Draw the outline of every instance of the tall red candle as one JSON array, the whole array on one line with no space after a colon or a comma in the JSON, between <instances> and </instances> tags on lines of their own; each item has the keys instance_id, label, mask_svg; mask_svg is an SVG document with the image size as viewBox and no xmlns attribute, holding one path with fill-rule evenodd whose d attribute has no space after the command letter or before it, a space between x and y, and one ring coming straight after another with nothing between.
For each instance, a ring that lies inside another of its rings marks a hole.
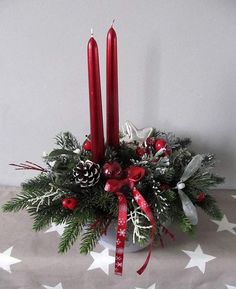
<instances>
[{"instance_id":1,"label":"tall red candle","mask_svg":"<svg viewBox=\"0 0 236 289\"><path fill-rule=\"evenodd\" d=\"M106 73L106 85L107 99L106 97L107 105L107 145L117 148L119 145L119 124L118 91L118 73L117 50L117 39L116 32L112 26L107 33L107 40Z\"/></svg>"},{"instance_id":2,"label":"tall red candle","mask_svg":"<svg viewBox=\"0 0 236 289\"><path fill-rule=\"evenodd\" d=\"M101 163L104 158L104 143L103 122L102 109L101 90L100 79L99 60L98 47L96 41L92 35L89 41L87 47L88 65L88 69L89 91L90 113L91 142L92 145L91 149L92 153L92 161L97 163Z\"/></svg>"}]
</instances>

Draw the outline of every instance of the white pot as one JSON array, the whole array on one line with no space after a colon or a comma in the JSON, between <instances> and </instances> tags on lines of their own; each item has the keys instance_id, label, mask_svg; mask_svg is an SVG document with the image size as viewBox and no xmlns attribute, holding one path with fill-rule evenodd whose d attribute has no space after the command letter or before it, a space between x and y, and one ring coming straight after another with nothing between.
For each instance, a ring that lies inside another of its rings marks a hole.
<instances>
[{"instance_id":1,"label":"white pot","mask_svg":"<svg viewBox=\"0 0 236 289\"><path fill-rule=\"evenodd\" d=\"M116 249L116 241L117 223L114 221L108 226L107 231L105 236L105 234L100 238L99 243L100 245L113 251L117 250ZM136 252L141 250L145 248L149 245L149 242L143 245L141 245L138 243L133 243L133 238L132 233L130 233L125 243L125 252Z\"/></svg>"}]
</instances>

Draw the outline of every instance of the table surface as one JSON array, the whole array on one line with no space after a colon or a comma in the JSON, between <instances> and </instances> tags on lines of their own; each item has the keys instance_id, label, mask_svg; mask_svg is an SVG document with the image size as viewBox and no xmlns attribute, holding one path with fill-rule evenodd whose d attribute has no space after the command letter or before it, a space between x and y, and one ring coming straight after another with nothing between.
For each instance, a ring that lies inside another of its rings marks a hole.
<instances>
[{"instance_id":1,"label":"table surface","mask_svg":"<svg viewBox=\"0 0 236 289\"><path fill-rule=\"evenodd\" d=\"M63 226L52 226L41 232L36 233L31 230L32 223L30 217L24 212L13 214L1 214L0 223L0 289L36 289L40 288L55 289L142 289L225 289L236 289L236 191L230 190L217 190L212 192L222 209L225 218L220 222L212 222L205 213L199 210L199 225L196 233L193 237L180 232L178 228L173 227L169 229L176 235L176 242L164 237L166 248L156 247L153 251L149 265L141 276L137 275L136 271L143 263L147 254L146 250L134 253L125 253L124 270L122 277L114 275L114 252L97 245L93 252L85 256L79 254L78 242L66 255L58 255L57 250L60 235L63 231ZM0 187L0 206L17 193L20 188L10 187Z\"/></svg>"}]
</instances>

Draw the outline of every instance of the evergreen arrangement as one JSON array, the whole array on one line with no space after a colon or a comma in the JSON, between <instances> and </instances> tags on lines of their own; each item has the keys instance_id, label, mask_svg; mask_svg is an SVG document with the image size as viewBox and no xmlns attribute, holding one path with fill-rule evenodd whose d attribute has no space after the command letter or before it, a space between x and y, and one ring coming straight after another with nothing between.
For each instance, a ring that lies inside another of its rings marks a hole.
<instances>
[{"instance_id":1,"label":"evergreen arrangement","mask_svg":"<svg viewBox=\"0 0 236 289\"><path fill-rule=\"evenodd\" d=\"M147 203L155 220L155 240L162 242L161 235L163 231L172 235L163 225L167 223L176 223L183 232L193 232L197 224L197 214L195 207L201 208L212 218L221 220L222 216L214 198L210 194L209 190L224 180L220 177L215 175L210 171L214 167L215 159L212 154L196 155L189 147L191 141L187 138L176 138L173 134L152 130L149 136L140 141L123 141L125 135L121 135L120 147L114 151L111 147L106 147L103 165L96 164L91 159L91 142L88 138L81 146L71 133L67 132L59 134L56 138L57 147L44 157L45 168L30 162L18 165L12 164L17 169L30 169L39 171L39 175L22 184L21 193L6 203L3 207L4 212L15 212L26 209L33 219L33 227L35 231L43 230L53 222L57 224L66 224L59 246L59 252L64 253L72 246L80 235L80 252L86 254L92 250L102 235L106 233L107 228L112 221L118 222L119 209L117 195L113 193L117 191L125 197L127 204L127 230L133 234L133 241L143 244L150 241L150 232L152 225L149 218L140 207L132 192L133 186L130 181L129 174L133 170L138 177L135 187ZM111 185L113 190L106 189Z\"/></svg>"},{"instance_id":2,"label":"evergreen arrangement","mask_svg":"<svg viewBox=\"0 0 236 289\"><path fill-rule=\"evenodd\" d=\"M189 148L190 138L177 138L171 133L166 133L150 128L138 129L130 122L126 122L123 133L119 132L117 36L112 24L107 34L106 75L106 116L107 126L106 143L104 142L103 121L99 65L98 46L92 32L87 48L90 115L90 135L81 146L75 137L69 132L59 134L56 138L57 147L44 157L45 168L29 161L19 164L11 164L19 170L38 170L39 175L23 183L21 193L6 203L3 207L4 212L15 212L26 209L33 219L33 229L38 232L53 223L66 225L59 244L59 253L65 253L75 242L80 235L80 252L86 254L91 251L102 236L107 233L108 227L117 223L116 232L115 274L122 275L125 241L129 238L140 246L149 245L149 250L146 260L143 265L137 272L141 275L148 264L154 242L159 242L163 245L162 234L166 234L173 238L173 234L169 231L166 224L176 223L182 231L192 233L199 222L196 207L203 209L212 218L221 220L222 216L214 198L210 194L210 189L223 181L221 177L214 175L211 170L214 166L215 160L212 154L196 154Z\"/></svg>"}]
</instances>

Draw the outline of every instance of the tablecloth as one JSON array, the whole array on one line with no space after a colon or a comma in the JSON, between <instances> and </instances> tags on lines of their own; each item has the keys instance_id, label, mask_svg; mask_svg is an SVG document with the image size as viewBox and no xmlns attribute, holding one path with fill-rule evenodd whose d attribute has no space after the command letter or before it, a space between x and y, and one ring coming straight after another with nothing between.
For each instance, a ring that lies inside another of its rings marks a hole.
<instances>
[{"instance_id":1,"label":"tablecloth","mask_svg":"<svg viewBox=\"0 0 236 289\"><path fill-rule=\"evenodd\" d=\"M189 289L236 289L236 191L230 190L217 190L212 192L221 206L224 216L223 221L213 221L199 209L199 225L196 233L193 237L181 232L179 228L172 226L168 229L175 234L176 240L174 241L165 236L165 247L155 246L149 265L141 277L135 272L142 264L146 257L147 251L145 250L134 253L125 253L123 276L114 275L114 252L98 245L91 253L85 256L79 254L79 247L77 242L70 251L64 255L58 255L57 246L64 227L53 224L48 228L41 232L36 233L31 230L32 223L30 217L24 212L14 214L1 212L0 217L0 289L96 289ZM14 187L0 187L0 206L16 194L21 189Z\"/></svg>"}]
</instances>

